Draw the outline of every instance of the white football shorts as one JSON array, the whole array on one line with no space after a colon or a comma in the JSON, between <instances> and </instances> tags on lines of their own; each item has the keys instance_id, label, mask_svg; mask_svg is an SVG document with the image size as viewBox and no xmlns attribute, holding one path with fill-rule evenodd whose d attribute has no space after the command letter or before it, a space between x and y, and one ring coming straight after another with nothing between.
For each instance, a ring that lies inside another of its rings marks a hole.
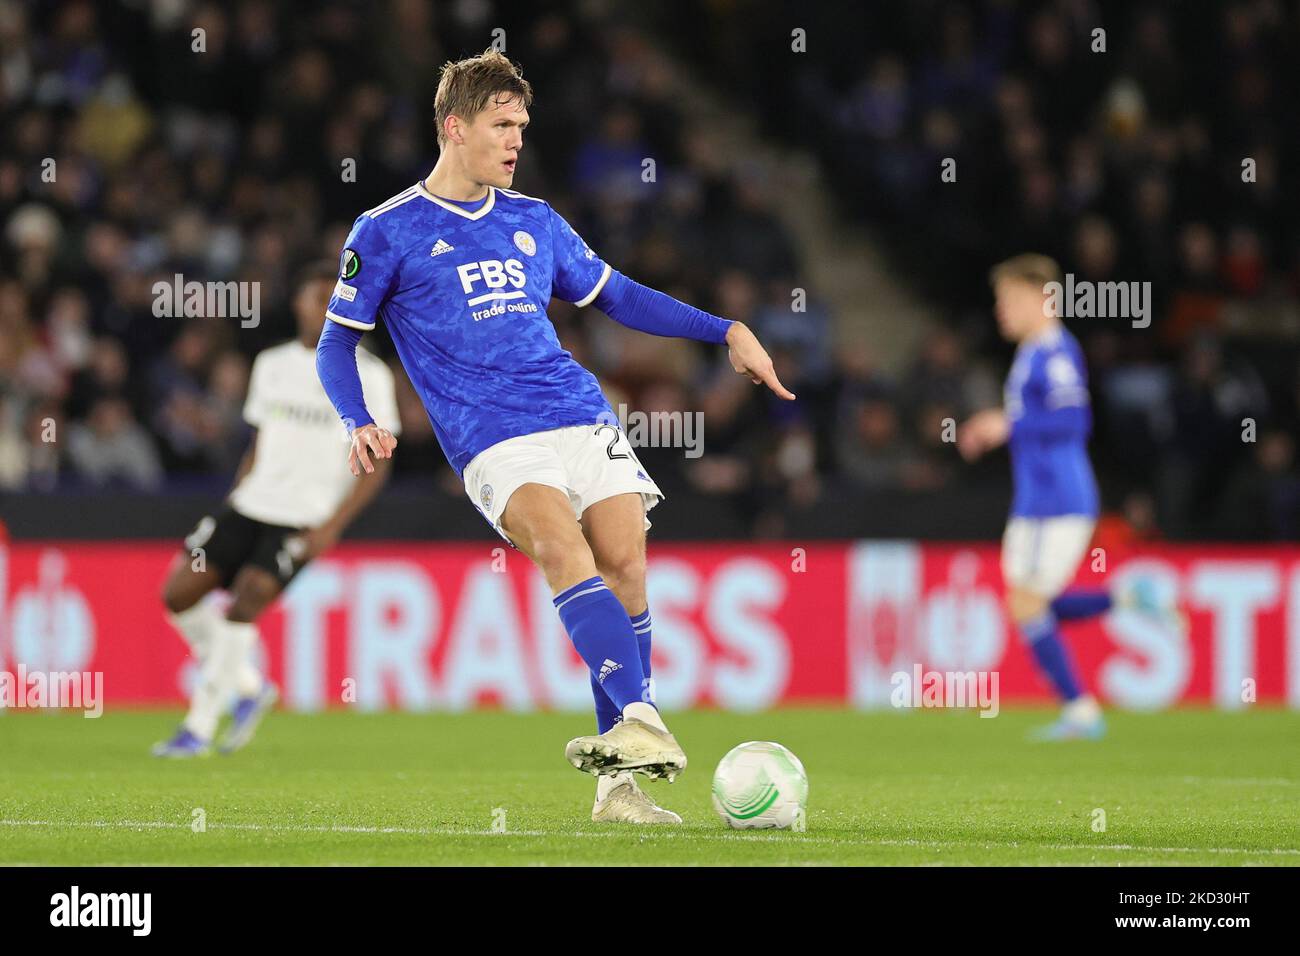
<instances>
[{"instance_id":1,"label":"white football shorts","mask_svg":"<svg viewBox=\"0 0 1300 956\"><path fill-rule=\"evenodd\" d=\"M1002 541L1001 566L1005 583L1049 599L1055 598L1071 583L1092 539L1095 518L1085 515L1065 515L1040 518L1013 517L1008 521Z\"/></svg>"},{"instance_id":2,"label":"white football shorts","mask_svg":"<svg viewBox=\"0 0 1300 956\"><path fill-rule=\"evenodd\" d=\"M557 488L568 496L576 519L580 519L586 509L597 502L624 493L641 493L646 513L665 496L641 464L622 429L612 423L565 427L507 439L487 448L474 457L462 472L467 495L496 531L509 541L501 526L501 518L512 494L524 483L537 483ZM645 527L651 527L647 517Z\"/></svg>"}]
</instances>

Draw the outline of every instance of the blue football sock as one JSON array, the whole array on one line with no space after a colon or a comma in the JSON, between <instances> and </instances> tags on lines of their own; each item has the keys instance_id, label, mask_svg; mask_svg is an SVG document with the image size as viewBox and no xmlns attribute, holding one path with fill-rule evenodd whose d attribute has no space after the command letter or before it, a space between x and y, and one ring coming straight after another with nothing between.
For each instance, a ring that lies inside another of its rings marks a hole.
<instances>
[{"instance_id":1,"label":"blue football sock","mask_svg":"<svg viewBox=\"0 0 1300 956\"><path fill-rule=\"evenodd\" d=\"M595 706L597 732L603 734L609 730L622 719L620 710L613 703L598 680L596 674L590 674L589 678Z\"/></svg>"},{"instance_id":2,"label":"blue football sock","mask_svg":"<svg viewBox=\"0 0 1300 956\"><path fill-rule=\"evenodd\" d=\"M638 648L644 677L649 680L652 676L651 665L651 634L652 622L649 609L632 618L631 622L638 639Z\"/></svg>"},{"instance_id":3,"label":"blue football sock","mask_svg":"<svg viewBox=\"0 0 1300 956\"><path fill-rule=\"evenodd\" d=\"M1051 605L1051 611L1058 621L1084 619L1100 615L1110 610L1113 602L1108 591L1101 589L1091 589L1077 588L1066 591L1055 599Z\"/></svg>"},{"instance_id":4,"label":"blue football sock","mask_svg":"<svg viewBox=\"0 0 1300 956\"><path fill-rule=\"evenodd\" d=\"M1059 634L1055 618L1049 610L1038 618L1020 625L1021 634L1029 644L1038 665L1060 697L1067 702L1079 697L1082 692L1080 683L1067 650Z\"/></svg>"},{"instance_id":5,"label":"blue football sock","mask_svg":"<svg viewBox=\"0 0 1300 956\"><path fill-rule=\"evenodd\" d=\"M553 602L577 651L587 665L598 685L610 699L620 715L629 703L643 702L644 679L637 637L627 613L616 597L598 575L572 586L555 597Z\"/></svg>"},{"instance_id":6,"label":"blue football sock","mask_svg":"<svg viewBox=\"0 0 1300 956\"><path fill-rule=\"evenodd\" d=\"M623 717L593 673L590 680L595 707L598 733L604 733L613 727ZM630 620L637 635L639 656L642 664L642 671L647 682L651 679L651 618L648 609Z\"/></svg>"}]
</instances>

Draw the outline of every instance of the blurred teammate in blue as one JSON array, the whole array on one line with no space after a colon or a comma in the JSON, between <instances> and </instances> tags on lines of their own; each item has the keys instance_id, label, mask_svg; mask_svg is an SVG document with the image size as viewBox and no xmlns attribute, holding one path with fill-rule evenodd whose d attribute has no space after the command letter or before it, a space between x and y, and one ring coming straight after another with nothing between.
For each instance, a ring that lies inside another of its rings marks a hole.
<instances>
[{"instance_id":1,"label":"blurred teammate in blue","mask_svg":"<svg viewBox=\"0 0 1300 956\"><path fill-rule=\"evenodd\" d=\"M664 496L638 459L594 377L562 348L545 310L551 297L599 309L626 326L655 335L685 337L727 346L733 368L788 400L795 398L778 381L769 355L745 325L721 319L636 283L607 265L546 202L511 190L532 100L531 87L507 57L492 51L444 66L434 103L440 158L429 176L357 218L341 255L339 276L317 351L317 373L353 437L348 462L357 475L392 455L397 442L366 410L353 356L358 342L382 318L451 465L463 479L468 497L494 529L534 561L552 589L557 613L590 672L599 733L570 740L564 755L573 766L598 776L593 820L680 824L680 816L656 806L636 785L632 772L671 779L686 766L686 756L656 708L650 676L651 618L645 590L647 514Z\"/></svg>"},{"instance_id":2,"label":"blurred teammate in blue","mask_svg":"<svg viewBox=\"0 0 1300 956\"><path fill-rule=\"evenodd\" d=\"M1100 738L1106 730L1099 703L1084 687L1059 630L1059 622L1097 617L1118 605L1129 606L1177 626L1176 612L1161 605L1148 582L1139 581L1122 593L1090 588L1069 588L1089 546L1099 510L1098 490L1087 450L1092 421L1085 362L1081 346L1055 313L1050 284L1062 282L1057 262L1043 255L1022 254L997 265L990 273L1000 334L1019 345L1004 387L1003 408L980 411L958 429L958 450L969 461L1003 444L1008 444L1012 464L1014 495L1002 543L1001 561L1007 608L1038 667L1064 705L1058 721L1034 734L1040 739Z\"/></svg>"}]
</instances>

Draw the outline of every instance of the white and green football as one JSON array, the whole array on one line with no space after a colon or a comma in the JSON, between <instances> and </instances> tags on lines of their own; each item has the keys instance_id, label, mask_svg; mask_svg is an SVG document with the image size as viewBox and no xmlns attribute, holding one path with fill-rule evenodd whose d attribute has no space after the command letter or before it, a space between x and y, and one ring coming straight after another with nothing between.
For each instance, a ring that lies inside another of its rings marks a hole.
<instances>
[{"instance_id":1,"label":"white and green football","mask_svg":"<svg viewBox=\"0 0 1300 956\"><path fill-rule=\"evenodd\" d=\"M727 753L720 762L713 777L712 798L715 810L729 826L735 829L790 828L797 823L802 828L808 792L807 776L799 759L785 747L773 742L754 741L740 744Z\"/></svg>"}]
</instances>

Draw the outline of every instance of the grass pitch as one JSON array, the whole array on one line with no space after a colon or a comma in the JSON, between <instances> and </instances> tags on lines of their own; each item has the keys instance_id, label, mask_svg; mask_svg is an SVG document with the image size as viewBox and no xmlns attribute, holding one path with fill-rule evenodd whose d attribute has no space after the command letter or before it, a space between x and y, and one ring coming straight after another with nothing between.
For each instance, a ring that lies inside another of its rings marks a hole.
<instances>
[{"instance_id":1,"label":"grass pitch","mask_svg":"<svg viewBox=\"0 0 1300 956\"><path fill-rule=\"evenodd\" d=\"M675 784L648 785L656 800L684 816L684 827L651 829L590 822L594 781L565 764L562 748L569 737L590 731L590 716L559 714L272 714L249 749L233 756L173 763L149 757L148 747L174 729L175 712L110 712L96 721L75 714L13 713L0 718L0 864L625 865L865 864L1300 865L1300 714L1263 710L1232 714L1196 710L1159 714L1109 714L1111 734L1102 742L1029 743L1024 736L1048 711L1006 711L992 721L961 712L870 713L800 709L748 715L706 712L667 715L692 763ZM801 757L810 776L807 832L737 832L726 829L710 807L709 786L714 765L732 745L752 738L778 740Z\"/></svg>"}]
</instances>

